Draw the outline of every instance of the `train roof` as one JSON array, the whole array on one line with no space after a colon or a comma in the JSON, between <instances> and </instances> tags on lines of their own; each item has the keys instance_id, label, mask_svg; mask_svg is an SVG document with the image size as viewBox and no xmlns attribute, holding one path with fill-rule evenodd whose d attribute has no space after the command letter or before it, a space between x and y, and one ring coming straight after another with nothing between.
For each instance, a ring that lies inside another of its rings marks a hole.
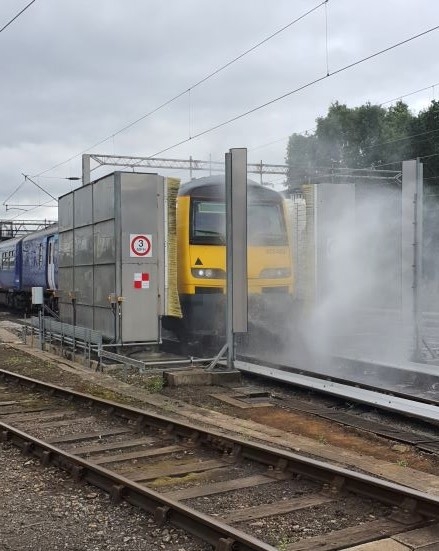
<instances>
[{"instance_id":1,"label":"train roof","mask_svg":"<svg viewBox=\"0 0 439 551\"><path fill-rule=\"evenodd\" d=\"M220 198L224 199L225 193L225 174L221 174L194 179L181 185L179 191L179 196L210 197ZM256 198L266 200L271 200L278 201L282 200L282 196L277 192L266 187L252 180L248 179L247 182L249 193L249 198Z\"/></svg>"},{"instance_id":2,"label":"train roof","mask_svg":"<svg viewBox=\"0 0 439 551\"><path fill-rule=\"evenodd\" d=\"M48 235L52 235L56 233L58 233L58 225L59 224L55 223L43 229L30 233L22 238L23 242L40 238Z\"/></svg>"}]
</instances>

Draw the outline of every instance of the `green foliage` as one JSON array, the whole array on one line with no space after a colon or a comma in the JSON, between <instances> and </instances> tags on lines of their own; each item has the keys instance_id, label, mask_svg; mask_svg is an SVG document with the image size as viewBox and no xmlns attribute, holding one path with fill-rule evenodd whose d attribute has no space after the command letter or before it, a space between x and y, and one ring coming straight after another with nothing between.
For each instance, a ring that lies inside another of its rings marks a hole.
<instances>
[{"instance_id":1,"label":"green foliage","mask_svg":"<svg viewBox=\"0 0 439 551\"><path fill-rule=\"evenodd\" d=\"M164 381L162 376L154 376L148 378L145 385L148 391L152 393L160 392L163 388L164 384Z\"/></svg>"},{"instance_id":2,"label":"green foliage","mask_svg":"<svg viewBox=\"0 0 439 551\"><path fill-rule=\"evenodd\" d=\"M320 168L374 168L399 169L402 160L424 157L424 176L430 186L439 183L439 107L439 102L433 100L428 108L416 114L411 113L407 105L401 101L387 108L367 103L358 107L350 108L343 104L336 102L331 105L326 116L318 118L315 132L307 135L294 134L290 136L287 151L287 162L289 166L288 183L291 189L309 180L312 176L314 170Z\"/></svg>"}]
</instances>

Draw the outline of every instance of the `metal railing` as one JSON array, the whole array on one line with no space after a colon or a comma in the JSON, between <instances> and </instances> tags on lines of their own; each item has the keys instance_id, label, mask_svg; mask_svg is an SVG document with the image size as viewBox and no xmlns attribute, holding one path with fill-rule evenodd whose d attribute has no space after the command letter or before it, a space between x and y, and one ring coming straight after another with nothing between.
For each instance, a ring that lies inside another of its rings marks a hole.
<instances>
[{"instance_id":1,"label":"metal railing","mask_svg":"<svg viewBox=\"0 0 439 551\"><path fill-rule=\"evenodd\" d=\"M82 349L89 366L91 365L91 357L92 353L96 353L98 358L98 364L100 361L100 355L103 341L102 334L97 331L85 327L73 325L57 321L51 318L40 315L39 317L32 317L27 320L27 324L24 327L24 334L23 339L26 344L28 325L32 331L37 330L41 349L46 341L47 343L59 342L61 349L61 355L63 355L64 349L69 346L72 350L72 358L75 362L75 354L77 348Z\"/></svg>"}]
</instances>

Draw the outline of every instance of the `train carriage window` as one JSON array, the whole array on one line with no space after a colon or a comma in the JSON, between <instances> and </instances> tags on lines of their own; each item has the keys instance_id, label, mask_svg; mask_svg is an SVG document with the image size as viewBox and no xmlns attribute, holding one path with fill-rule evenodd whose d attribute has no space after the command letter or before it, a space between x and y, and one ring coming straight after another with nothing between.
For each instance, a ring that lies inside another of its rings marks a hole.
<instances>
[{"instance_id":1,"label":"train carriage window","mask_svg":"<svg viewBox=\"0 0 439 551\"><path fill-rule=\"evenodd\" d=\"M12 270L15 268L15 255L14 251L10 251L9 254L9 269Z\"/></svg>"},{"instance_id":2,"label":"train carriage window","mask_svg":"<svg viewBox=\"0 0 439 551\"><path fill-rule=\"evenodd\" d=\"M40 243L38 249L38 267L41 268L43 263L43 247L42 243Z\"/></svg>"},{"instance_id":3,"label":"train carriage window","mask_svg":"<svg viewBox=\"0 0 439 551\"><path fill-rule=\"evenodd\" d=\"M4 270L9 270L10 260L10 251L6 251L8 252L3 253L4 256L2 260L2 266Z\"/></svg>"}]
</instances>

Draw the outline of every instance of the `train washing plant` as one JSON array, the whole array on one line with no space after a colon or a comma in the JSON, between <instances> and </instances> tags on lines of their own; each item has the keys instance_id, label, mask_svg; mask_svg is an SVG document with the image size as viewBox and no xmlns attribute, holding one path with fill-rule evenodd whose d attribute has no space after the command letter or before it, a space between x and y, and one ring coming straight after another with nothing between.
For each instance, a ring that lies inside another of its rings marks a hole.
<instances>
[{"instance_id":1,"label":"train washing plant","mask_svg":"<svg viewBox=\"0 0 439 551\"><path fill-rule=\"evenodd\" d=\"M226 280L225 199L225 181L224 174L191 180L180 186L176 203L176 264L175 275L182 316L161 315L161 322L164 328L173 331L181 339L198 341L223 338L225 333ZM285 201L281 194L248 179L248 266L249 320L255 324L272 325L281 313L287 315L291 308L293 292L292 258ZM59 272L59 226L55 224L46 229L0 243L0 300L8 306L28 310L31 305L31 289L35 286L43 287L46 302L53 310L57 310L58 297L67 296L75 289L60 289Z\"/></svg>"}]
</instances>

